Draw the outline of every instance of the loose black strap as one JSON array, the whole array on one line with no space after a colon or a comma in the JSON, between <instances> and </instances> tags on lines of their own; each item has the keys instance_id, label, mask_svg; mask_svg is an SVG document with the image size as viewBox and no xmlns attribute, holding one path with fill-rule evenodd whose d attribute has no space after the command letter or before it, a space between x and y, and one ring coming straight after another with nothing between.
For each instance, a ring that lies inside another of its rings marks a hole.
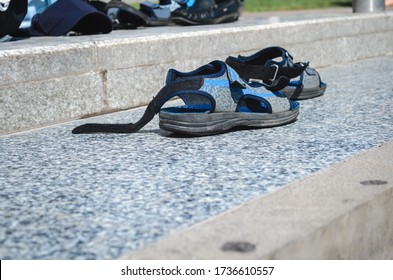
<instances>
[{"instance_id":1,"label":"loose black strap","mask_svg":"<svg viewBox=\"0 0 393 280\"><path fill-rule=\"evenodd\" d=\"M273 46L261 50L258 52L252 55L248 56L243 56L239 55L240 60L247 62L248 64L259 65L264 65L269 61L270 61L275 58L279 57L287 59L293 60L293 58L288 52L288 51L281 47L277 46Z\"/></svg>"},{"instance_id":2,"label":"loose black strap","mask_svg":"<svg viewBox=\"0 0 393 280\"><path fill-rule=\"evenodd\" d=\"M203 84L203 79L199 77L193 77L190 79L182 80L166 86L162 88L149 104L146 109L143 116L135 123L117 124L108 124L90 123L79 126L73 129L72 134L95 133L133 133L138 131L142 128L154 118L155 114L157 114L166 101L167 101L172 97L175 92L183 90L192 90L199 89Z\"/></svg>"}]
</instances>

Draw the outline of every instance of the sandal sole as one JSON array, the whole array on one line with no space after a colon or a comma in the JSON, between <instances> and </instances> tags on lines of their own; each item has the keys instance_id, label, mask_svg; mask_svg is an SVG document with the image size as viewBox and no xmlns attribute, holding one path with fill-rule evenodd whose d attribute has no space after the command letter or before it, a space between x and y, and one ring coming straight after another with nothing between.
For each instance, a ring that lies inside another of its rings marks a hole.
<instances>
[{"instance_id":1,"label":"sandal sole","mask_svg":"<svg viewBox=\"0 0 393 280\"><path fill-rule=\"evenodd\" d=\"M146 25L147 26L153 27L160 26L172 26L176 24L171 20L173 19L149 19L149 20Z\"/></svg>"},{"instance_id":2,"label":"sandal sole","mask_svg":"<svg viewBox=\"0 0 393 280\"><path fill-rule=\"evenodd\" d=\"M300 100L311 99L323 95L327 88L326 84L325 84L320 87L314 88L313 88L309 90L305 90L303 89L299 92L296 88L288 87L281 90L289 99L294 100Z\"/></svg>"},{"instance_id":3,"label":"sandal sole","mask_svg":"<svg viewBox=\"0 0 393 280\"><path fill-rule=\"evenodd\" d=\"M183 25L201 25L218 24L232 22L237 21L239 17L239 13L235 13L231 14L225 15L224 16L214 19L203 22L199 22L190 20L182 17L172 17L172 21L175 23Z\"/></svg>"},{"instance_id":4,"label":"sandal sole","mask_svg":"<svg viewBox=\"0 0 393 280\"><path fill-rule=\"evenodd\" d=\"M255 128L264 128L278 126L290 123L296 120L299 113L299 108L289 111L271 114L249 113L226 112L218 113L213 113L187 114L189 113L179 114L169 113L162 110L159 115L159 124L160 128L172 132L196 136L205 136L223 133L238 127Z\"/></svg>"}]
</instances>

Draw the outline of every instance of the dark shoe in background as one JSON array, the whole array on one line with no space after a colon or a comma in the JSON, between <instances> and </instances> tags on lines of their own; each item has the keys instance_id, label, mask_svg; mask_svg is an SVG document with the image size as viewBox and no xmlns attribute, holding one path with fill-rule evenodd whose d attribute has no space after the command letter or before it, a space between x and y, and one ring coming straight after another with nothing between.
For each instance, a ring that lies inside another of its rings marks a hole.
<instances>
[{"instance_id":1,"label":"dark shoe in background","mask_svg":"<svg viewBox=\"0 0 393 280\"><path fill-rule=\"evenodd\" d=\"M90 1L89 3L93 6L98 10L106 14L111 20L113 25L113 29L117 30L118 29L135 29L138 27L147 25L149 19L145 14L130 5L125 3L120 0L112 0L108 3L100 1Z\"/></svg>"},{"instance_id":2,"label":"dark shoe in background","mask_svg":"<svg viewBox=\"0 0 393 280\"><path fill-rule=\"evenodd\" d=\"M0 38L4 37L13 33L17 31L25 16L27 12L27 0L15 0L13 1L4 3L1 7L0 12Z\"/></svg>"},{"instance_id":3,"label":"dark shoe in background","mask_svg":"<svg viewBox=\"0 0 393 280\"><path fill-rule=\"evenodd\" d=\"M160 3L153 3L149 1L146 1L140 4L140 11L146 14L149 18L148 25L151 26L157 26L172 25L173 23L171 16L171 12L175 11L175 10L183 7L187 7L187 0L173 0L165 1L161 0Z\"/></svg>"},{"instance_id":4,"label":"dark shoe in background","mask_svg":"<svg viewBox=\"0 0 393 280\"><path fill-rule=\"evenodd\" d=\"M180 8L172 12L171 15L173 22L182 25L196 25L213 24L217 24L237 21L243 9L243 0L200 0L191 7Z\"/></svg>"}]
</instances>

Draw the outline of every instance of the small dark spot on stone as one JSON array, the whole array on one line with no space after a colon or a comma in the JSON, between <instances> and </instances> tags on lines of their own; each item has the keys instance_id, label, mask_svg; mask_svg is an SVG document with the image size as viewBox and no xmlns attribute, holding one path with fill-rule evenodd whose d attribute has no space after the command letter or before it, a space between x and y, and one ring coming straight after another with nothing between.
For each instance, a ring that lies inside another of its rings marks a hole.
<instances>
[{"instance_id":1,"label":"small dark spot on stone","mask_svg":"<svg viewBox=\"0 0 393 280\"><path fill-rule=\"evenodd\" d=\"M388 183L387 181L381 180L369 180L360 182L362 185L384 185Z\"/></svg>"},{"instance_id":2,"label":"small dark spot on stone","mask_svg":"<svg viewBox=\"0 0 393 280\"><path fill-rule=\"evenodd\" d=\"M256 247L255 245L248 242L227 242L222 246L221 250L226 251L238 252L243 253L254 251Z\"/></svg>"},{"instance_id":3,"label":"small dark spot on stone","mask_svg":"<svg viewBox=\"0 0 393 280\"><path fill-rule=\"evenodd\" d=\"M29 220L24 220L20 221L20 224L23 225L27 225L31 224L31 221Z\"/></svg>"}]
</instances>

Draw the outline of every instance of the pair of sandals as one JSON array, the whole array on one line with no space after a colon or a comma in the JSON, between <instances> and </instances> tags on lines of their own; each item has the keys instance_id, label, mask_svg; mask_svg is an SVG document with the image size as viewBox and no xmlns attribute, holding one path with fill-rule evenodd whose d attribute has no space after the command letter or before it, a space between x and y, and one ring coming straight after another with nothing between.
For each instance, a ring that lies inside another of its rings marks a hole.
<instances>
[{"instance_id":1,"label":"pair of sandals","mask_svg":"<svg viewBox=\"0 0 393 280\"><path fill-rule=\"evenodd\" d=\"M141 119L137 123L119 124L85 124L76 128L71 132L75 134L86 133L135 133L152 120L155 114L159 113L159 122L160 128L172 132L195 136L203 136L223 133L240 127L255 128L271 127L287 124L295 121L299 113L299 103L295 101L312 98L322 95L326 89L326 84L322 82L319 73L305 63L294 63L293 58L286 50L280 47L269 47L249 56L228 57L225 62L221 61L214 61L202 66L192 72L181 72L171 68L168 72L165 85L150 103ZM175 97L182 99L185 105L181 106L163 108L164 103Z\"/></svg>"}]
</instances>

